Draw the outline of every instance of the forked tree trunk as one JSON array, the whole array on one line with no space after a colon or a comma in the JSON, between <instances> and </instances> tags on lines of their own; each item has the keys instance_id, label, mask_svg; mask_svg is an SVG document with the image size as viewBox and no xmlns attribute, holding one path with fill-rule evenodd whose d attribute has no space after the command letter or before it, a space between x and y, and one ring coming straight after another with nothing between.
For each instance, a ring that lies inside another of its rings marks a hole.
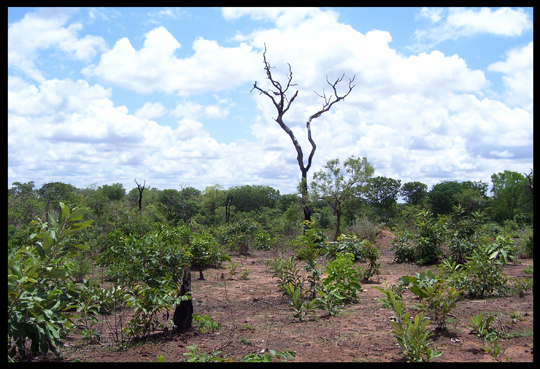
<instances>
[{"instance_id":1,"label":"forked tree trunk","mask_svg":"<svg viewBox=\"0 0 540 369\"><path fill-rule=\"evenodd\" d=\"M308 193L307 174L311 166L316 147L315 143L312 138L311 129L311 121L319 117L324 113L330 110L333 105L347 97L355 86L353 84L355 77L349 80L348 92L340 97L337 90L337 85L343 80L344 74L333 83L330 83L327 76L327 82L333 90L333 95L327 97L323 89L322 95L315 92L319 97L324 99L323 107L317 112L309 117L306 123L307 135L311 148L308 158L307 166L304 161L302 148L291 129L284 123L283 118L284 114L288 111L292 103L298 95L298 89L289 100L286 95L289 88L296 85L292 83L292 69L289 63L289 72L287 76L288 81L285 87L273 78L271 71L272 68L266 59L266 45L263 53L264 69L269 80L274 89L265 90L261 89L255 82L251 91L255 89L266 96L271 100L277 111L277 117L274 119L289 136L297 152L297 159L300 170L302 174L302 183L300 184L302 197L302 202L305 220L311 221L311 211L308 202Z\"/></svg>"}]
</instances>

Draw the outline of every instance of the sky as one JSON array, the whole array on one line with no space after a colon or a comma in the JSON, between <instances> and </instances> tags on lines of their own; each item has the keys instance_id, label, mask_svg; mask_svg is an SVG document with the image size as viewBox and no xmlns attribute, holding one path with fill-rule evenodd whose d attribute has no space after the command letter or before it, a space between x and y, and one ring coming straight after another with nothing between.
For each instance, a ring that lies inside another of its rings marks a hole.
<instances>
[{"instance_id":1,"label":"sky","mask_svg":"<svg viewBox=\"0 0 540 369\"><path fill-rule=\"evenodd\" d=\"M307 118L322 108L324 101L319 95L332 95L329 84L344 76L337 93L346 94L350 78L354 77L352 93L310 124L317 147L308 179L331 159L345 160L351 156L365 157L375 170L374 176L385 176L406 182L419 181L430 187L445 180L491 182L491 175L508 170L529 174L533 166L533 8L91 8L8 8L8 189L15 182L34 182L37 189L49 182L64 182L83 188L122 183L126 191L145 181L148 186L160 189L179 189L191 186L203 191L207 186L265 185L279 190L282 194L295 193L301 175L292 141L274 119L277 111L268 97L252 89L254 82L264 90L270 87L263 65L264 48L275 79L285 86L290 65L293 78L288 97L298 91L298 95L283 118L301 144L306 159L310 149L306 128Z\"/></svg>"}]
</instances>

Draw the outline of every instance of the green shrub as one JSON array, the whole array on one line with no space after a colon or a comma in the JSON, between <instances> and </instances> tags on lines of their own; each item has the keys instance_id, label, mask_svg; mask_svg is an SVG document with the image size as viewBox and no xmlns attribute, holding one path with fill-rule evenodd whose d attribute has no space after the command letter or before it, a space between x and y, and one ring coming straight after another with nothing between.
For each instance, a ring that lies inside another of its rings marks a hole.
<instances>
[{"instance_id":1,"label":"green shrub","mask_svg":"<svg viewBox=\"0 0 540 369\"><path fill-rule=\"evenodd\" d=\"M401 320L397 320L391 322L394 327L392 333L402 350L404 359L408 362L415 362L428 361L441 355L442 355L442 352L431 349L430 345L432 333L428 331L429 320L423 321L423 314L415 315L415 318L410 318L410 313L405 313Z\"/></svg>"},{"instance_id":2,"label":"green shrub","mask_svg":"<svg viewBox=\"0 0 540 369\"><path fill-rule=\"evenodd\" d=\"M254 245L255 249L260 250L269 250L273 248L276 242L275 238L271 237L269 233L263 230L260 230L256 232L254 239Z\"/></svg>"},{"instance_id":3,"label":"green shrub","mask_svg":"<svg viewBox=\"0 0 540 369\"><path fill-rule=\"evenodd\" d=\"M484 246L480 246L479 248L474 250L471 256L467 258L466 264L458 264L445 261L439 266L442 274L456 289L465 291L471 298L481 298L493 294L496 290L499 295L506 295L510 288L507 283L509 278L503 273L503 264L495 258L491 258Z\"/></svg>"},{"instance_id":4,"label":"green shrub","mask_svg":"<svg viewBox=\"0 0 540 369\"><path fill-rule=\"evenodd\" d=\"M349 303L356 302L358 298L358 293L363 291L360 282L363 273L358 268L354 268L353 260L354 258L353 254L349 253L341 253L337 255L336 259L327 264L326 269L327 277L322 281L322 285L327 291L331 290L330 286L333 285L337 286L337 290L344 298L344 303Z\"/></svg>"},{"instance_id":5,"label":"green shrub","mask_svg":"<svg viewBox=\"0 0 540 369\"><path fill-rule=\"evenodd\" d=\"M414 241L414 237L413 233L407 230L403 230L396 232L395 237L391 242L391 249L394 253L394 257L393 262L398 263L414 263L416 260L416 251Z\"/></svg>"},{"instance_id":6,"label":"green shrub","mask_svg":"<svg viewBox=\"0 0 540 369\"><path fill-rule=\"evenodd\" d=\"M436 327L440 329L446 329L446 320L451 311L456 305L461 295L462 291L458 290L451 286L445 285L442 283L438 283L432 286L427 286L422 289L423 294L426 294L417 307L432 319L436 323Z\"/></svg>"},{"instance_id":7,"label":"green shrub","mask_svg":"<svg viewBox=\"0 0 540 369\"><path fill-rule=\"evenodd\" d=\"M163 278L168 274L172 275L173 280L178 280L182 278L183 266L189 265L192 261L192 247L184 241L191 239L186 234L186 229L181 227L177 228L163 224L156 224L153 230L141 237L132 235L128 236L119 231L110 232L108 236L108 247L98 256L98 265L107 268L105 274L108 279L114 280L121 284L129 285L133 283L145 282L150 284L157 278ZM199 257L206 256L201 253Z\"/></svg>"},{"instance_id":8,"label":"green shrub","mask_svg":"<svg viewBox=\"0 0 540 369\"><path fill-rule=\"evenodd\" d=\"M222 326L220 322L215 322L211 317L207 315L202 315L194 314L192 315L194 324L201 332L206 333L221 330Z\"/></svg>"},{"instance_id":9,"label":"green shrub","mask_svg":"<svg viewBox=\"0 0 540 369\"><path fill-rule=\"evenodd\" d=\"M347 228L348 233L353 234L360 239L365 239L371 242L375 241L377 233L379 230L379 225L375 222L371 220L366 216L356 217L351 226Z\"/></svg>"},{"instance_id":10,"label":"green shrub","mask_svg":"<svg viewBox=\"0 0 540 369\"><path fill-rule=\"evenodd\" d=\"M89 249L85 246L70 243L73 236L82 230L90 226L92 221L82 221L82 217L88 212L84 207L72 209L60 202L61 210L57 218L49 215L49 223L36 223L38 231L30 237L32 244L10 249L8 256L8 276L7 280L8 300L7 328L8 338L8 361L13 361L18 354L22 359L29 354L25 343L30 342L30 354L35 357L39 351L45 354L51 351L58 355L57 347L61 346L66 334L74 325L72 318L65 312L73 307L71 298L66 292L72 284L69 278L69 271L77 254L73 249Z\"/></svg>"},{"instance_id":11,"label":"green shrub","mask_svg":"<svg viewBox=\"0 0 540 369\"><path fill-rule=\"evenodd\" d=\"M191 263L193 266L204 267L220 267L221 262L230 260L230 257L212 234L205 232L193 233L190 238L190 252L192 256Z\"/></svg>"},{"instance_id":12,"label":"green shrub","mask_svg":"<svg viewBox=\"0 0 540 369\"><path fill-rule=\"evenodd\" d=\"M228 243L230 250L238 250L240 255L248 255L249 244L253 239L258 228L258 224L247 219L243 219L238 221L230 223L225 226L226 239Z\"/></svg>"}]
</instances>

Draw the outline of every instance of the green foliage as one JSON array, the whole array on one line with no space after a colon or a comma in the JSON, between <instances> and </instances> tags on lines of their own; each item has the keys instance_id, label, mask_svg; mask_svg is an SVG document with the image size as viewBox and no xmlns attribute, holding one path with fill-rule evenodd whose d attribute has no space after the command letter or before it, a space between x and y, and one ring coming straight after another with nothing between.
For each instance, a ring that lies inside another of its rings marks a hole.
<instances>
[{"instance_id":1,"label":"green foliage","mask_svg":"<svg viewBox=\"0 0 540 369\"><path fill-rule=\"evenodd\" d=\"M300 260L305 260L309 263L317 259L320 254L320 250L323 244L324 240L324 236L322 232L319 228L315 228L314 222L304 221L304 234L296 237L290 244L297 249L296 257Z\"/></svg>"},{"instance_id":2,"label":"green foliage","mask_svg":"<svg viewBox=\"0 0 540 369\"><path fill-rule=\"evenodd\" d=\"M462 291L457 290L451 286L445 285L442 283L438 283L431 286L427 286L422 289L422 293L426 296L419 302L418 308L432 319L435 323L437 328L442 329L446 329L446 320L451 311L455 306L460 297Z\"/></svg>"},{"instance_id":3,"label":"green foliage","mask_svg":"<svg viewBox=\"0 0 540 369\"><path fill-rule=\"evenodd\" d=\"M498 336L497 330L495 328L491 327L491 323L495 320L495 316L489 316L484 319L484 312L481 313L474 316L470 319L470 324L467 325L467 328L470 329L470 334L474 334L478 337L485 338L491 340L497 338Z\"/></svg>"},{"instance_id":4,"label":"green foliage","mask_svg":"<svg viewBox=\"0 0 540 369\"><path fill-rule=\"evenodd\" d=\"M324 257L331 259L335 259L339 254L348 253L352 254L354 256L354 260L362 262L368 262L368 268L363 272L362 279L367 280L371 278L372 276L380 274L380 265L377 261L382 253L376 245L365 239L361 240L354 235L341 234L338 238L336 242L326 242L322 248L321 252Z\"/></svg>"},{"instance_id":5,"label":"green foliage","mask_svg":"<svg viewBox=\"0 0 540 369\"><path fill-rule=\"evenodd\" d=\"M298 319L302 322L307 315L314 316L315 314L314 308L315 300L308 301L303 298L302 289L300 286L294 286L291 282L283 286L285 290L285 297L289 300L291 304L290 306L294 313L293 316Z\"/></svg>"},{"instance_id":6,"label":"green foliage","mask_svg":"<svg viewBox=\"0 0 540 369\"><path fill-rule=\"evenodd\" d=\"M275 358L281 360L285 361L292 359L296 356L296 351L288 351L276 352L275 350L269 349L264 354L258 353L252 353L248 354L242 358L241 362L273 362Z\"/></svg>"},{"instance_id":7,"label":"green foliage","mask_svg":"<svg viewBox=\"0 0 540 369\"><path fill-rule=\"evenodd\" d=\"M112 185L108 185L106 184L98 188L98 190L102 192L104 196L110 200L111 201L118 201L123 199L125 195L125 189L124 189L122 184L120 183L113 183Z\"/></svg>"},{"instance_id":8,"label":"green foliage","mask_svg":"<svg viewBox=\"0 0 540 369\"><path fill-rule=\"evenodd\" d=\"M404 359L408 362L417 362L428 361L443 354L441 352L430 348L430 338L433 334L428 330L427 325L429 324L429 320L423 321L423 314L415 315L414 319L410 318L410 313L405 313L402 318L402 319L391 322L394 327L392 333L402 350Z\"/></svg>"},{"instance_id":9,"label":"green foliage","mask_svg":"<svg viewBox=\"0 0 540 369\"><path fill-rule=\"evenodd\" d=\"M381 176L369 179L369 189L366 195L368 200L377 210L383 222L387 221L389 217L393 215L394 205L396 204L398 195L401 187L401 180L398 180Z\"/></svg>"},{"instance_id":10,"label":"green foliage","mask_svg":"<svg viewBox=\"0 0 540 369\"><path fill-rule=\"evenodd\" d=\"M241 220L236 222L229 223L225 228L226 239L231 250L237 249L240 255L248 255L249 244L252 240L258 228L257 224L251 221L246 219Z\"/></svg>"},{"instance_id":11,"label":"green foliage","mask_svg":"<svg viewBox=\"0 0 540 369\"><path fill-rule=\"evenodd\" d=\"M203 315L193 314L192 316L194 325L203 333L213 332L216 331L220 331L222 327L221 323L217 322L214 321L211 317L207 315Z\"/></svg>"},{"instance_id":12,"label":"green foliage","mask_svg":"<svg viewBox=\"0 0 540 369\"><path fill-rule=\"evenodd\" d=\"M391 288L385 289L374 287L386 296L383 298L377 298L381 303L383 307L393 310L394 314L394 319L391 323L395 329L392 332L395 339L403 351L403 358L408 362L428 361L433 358L440 356L443 353L432 349L430 346L432 333L428 331L427 327L429 320L424 321L423 314L416 315L412 320L409 312L405 313L405 307L402 297L394 292Z\"/></svg>"},{"instance_id":13,"label":"green foliage","mask_svg":"<svg viewBox=\"0 0 540 369\"><path fill-rule=\"evenodd\" d=\"M255 233L254 242L254 248L258 250L269 250L273 248L276 243L276 238L271 236L269 233L263 230L260 230Z\"/></svg>"},{"instance_id":14,"label":"green foliage","mask_svg":"<svg viewBox=\"0 0 540 369\"><path fill-rule=\"evenodd\" d=\"M422 204L424 200L427 196L427 191L428 187L426 184L419 182L408 182L403 184L400 190L400 195L406 200L407 204L412 205L418 205Z\"/></svg>"},{"instance_id":15,"label":"green foliage","mask_svg":"<svg viewBox=\"0 0 540 369\"><path fill-rule=\"evenodd\" d=\"M466 211L460 204L456 206L454 206L447 223L447 228L449 235L449 244L450 258L460 264L465 263L466 257L471 255L473 250L478 247L478 234L481 226L483 225L485 217L482 213L474 212L469 216Z\"/></svg>"},{"instance_id":16,"label":"green foliage","mask_svg":"<svg viewBox=\"0 0 540 369\"><path fill-rule=\"evenodd\" d=\"M160 313L165 310L173 310L175 305L182 301L191 300L191 291L182 296L178 296L179 284L173 280L172 275L169 274L164 277L158 277L154 279L152 285L145 283L136 284L131 291L126 294L125 298L128 307L134 308L134 314L124 331L129 336L146 336L158 329L163 329L164 325L159 319Z\"/></svg>"},{"instance_id":17,"label":"green foliage","mask_svg":"<svg viewBox=\"0 0 540 369\"><path fill-rule=\"evenodd\" d=\"M342 294L339 285L324 285L316 290L317 297L313 301L315 307L319 309L328 311L327 315L332 316L336 315L341 309L343 302L345 298Z\"/></svg>"},{"instance_id":18,"label":"green foliage","mask_svg":"<svg viewBox=\"0 0 540 369\"><path fill-rule=\"evenodd\" d=\"M398 263L411 263L415 262L416 258L416 250L414 240L415 237L413 233L407 230L400 230L395 233L395 238L391 242L391 249L394 253L394 257L393 262Z\"/></svg>"},{"instance_id":19,"label":"green foliage","mask_svg":"<svg viewBox=\"0 0 540 369\"><path fill-rule=\"evenodd\" d=\"M158 278L163 278L170 273L174 281L182 278L183 266L190 265L193 259L192 246L186 244L186 240L191 240L189 228L183 227L174 227L157 223L152 231L141 237L135 236L128 236L119 231L112 232L108 236L110 245L99 256L97 260L99 266L106 267L106 277L121 284L128 285L135 283L144 282L151 284ZM197 261L204 260L206 250L203 235L200 245L196 243ZM214 254L209 253L210 257L214 257Z\"/></svg>"},{"instance_id":20,"label":"green foliage","mask_svg":"<svg viewBox=\"0 0 540 369\"><path fill-rule=\"evenodd\" d=\"M441 278L433 273L431 270L428 270L424 273L417 273L416 276L403 276L398 279L402 287L407 287L411 284L410 291L419 297L424 298L429 297L424 288L432 287L440 282Z\"/></svg>"},{"instance_id":21,"label":"green foliage","mask_svg":"<svg viewBox=\"0 0 540 369\"><path fill-rule=\"evenodd\" d=\"M484 246L486 252L491 260L495 260L499 261L502 265L506 265L509 262L515 262L517 258L515 243L510 237L506 236L497 236L494 243L489 244Z\"/></svg>"},{"instance_id":22,"label":"green foliage","mask_svg":"<svg viewBox=\"0 0 540 369\"><path fill-rule=\"evenodd\" d=\"M192 256L191 263L193 266L204 267L217 267L224 261L230 260L230 256L225 251L212 234L205 232L198 233L192 233L189 242L191 247L190 251Z\"/></svg>"},{"instance_id":23,"label":"green foliage","mask_svg":"<svg viewBox=\"0 0 540 369\"><path fill-rule=\"evenodd\" d=\"M340 166L339 159L329 160L323 170L314 173L313 180L311 187L315 198L326 201L330 206L336 215L336 224L335 239L339 236L341 223L342 208L342 204L349 199L360 193L365 192L368 181L373 174L374 170L365 157L361 159L351 156Z\"/></svg>"},{"instance_id":24,"label":"green foliage","mask_svg":"<svg viewBox=\"0 0 540 369\"><path fill-rule=\"evenodd\" d=\"M470 297L477 298L481 298L493 294L496 290L499 295L506 295L510 288L507 283L509 278L503 273L503 264L495 258L491 258L486 246L482 246L474 250L471 256L467 258L466 264L458 264L445 261L439 267L445 278L457 289L465 291Z\"/></svg>"},{"instance_id":25,"label":"green foliage","mask_svg":"<svg viewBox=\"0 0 540 369\"><path fill-rule=\"evenodd\" d=\"M62 344L63 337L74 325L72 321L73 317L65 314L66 310L72 308L69 296L65 294L64 286L68 281L70 268L73 258L77 255L76 251L68 250L68 245L80 249L87 249L82 245L70 243L70 238L77 233L91 225L91 221L81 221L88 209L82 208L75 208L71 209L66 205L59 203L61 210L57 218L49 216L50 224L44 223L39 224L39 231L31 237L33 244L23 246L19 249L12 249L8 255L8 359L13 360L17 354L24 358L27 354L26 342L30 342L30 352L34 357L39 351L46 353L50 350L57 355L56 348Z\"/></svg>"},{"instance_id":26,"label":"green foliage","mask_svg":"<svg viewBox=\"0 0 540 369\"><path fill-rule=\"evenodd\" d=\"M436 264L442 256L442 251L441 246L445 236L445 227L442 221L438 221L433 218L433 214L428 211L421 211L416 218L415 222L418 232L416 239L416 264L421 265L427 265Z\"/></svg>"},{"instance_id":27,"label":"green foliage","mask_svg":"<svg viewBox=\"0 0 540 369\"><path fill-rule=\"evenodd\" d=\"M452 210L452 206L457 205L457 201L455 200L454 195L458 194L463 190L463 185L456 181L443 181L434 185L428 193L428 202L430 206L431 212L436 215L444 215L449 214Z\"/></svg>"},{"instance_id":28,"label":"green foliage","mask_svg":"<svg viewBox=\"0 0 540 369\"><path fill-rule=\"evenodd\" d=\"M198 345L193 345L191 346L185 346L189 351L183 354L187 358L187 362L218 362L233 361L231 360L226 360L219 356L221 353L221 351L214 351L211 353L200 353Z\"/></svg>"},{"instance_id":29,"label":"green foliage","mask_svg":"<svg viewBox=\"0 0 540 369\"><path fill-rule=\"evenodd\" d=\"M295 288L302 288L303 282L298 263L293 256L289 259L282 259L280 256L277 260L270 261L270 269L272 273L272 278L277 278L278 282L278 291L285 295L288 293L286 287L290 284Z\"/></svg>"},{"instance_id":30,"label":"green foliage","mask_svg":"<svg viewBox=\"0 0 540 369\"><path fill-rule=\"evenodd\" d=\"M528 186L528 181L521 173L505 170L504 172L496 173L491 176L493 187L492 186L493 198L490 208L493 217L496 221L501 222L505 220L512 220L519 210L527 212L527 208L532 207L532 198Z\"/></svg>"},{"instance_id":31,"label":"green foliage","mask_svg":"<svg viewBox=\"0 0 540 369\"><path fill-rule=\"evenodd\" d=\"M344 297L343 302L348 303L356 302L358 298L358 293L363 291L360 282L362 275L361 270L355 268L353 263L354 255L350 253L341 253L337 255L336 259L327 264L326 269L327 277L322 282L323 289L327 291L331 290L332 285L336 286L340 294Z\"/></svg>"},{"instance_id":32,"label":"green foliage","mask_svg":"<svg viewBox=\"0 0 540 369\"><path fill-rule=\"evenodd\" d=\"M413 233L407 230L400 231L396 232L396 237L392 242L392 248L395 253L394 262L414 262L419 265L429 265L437 263L443 255L441 246L445 238L446 227L442 219L436 220L431 212L423 210L416 215L414 222L417 232Z\"/></svg>"}]
</instances>

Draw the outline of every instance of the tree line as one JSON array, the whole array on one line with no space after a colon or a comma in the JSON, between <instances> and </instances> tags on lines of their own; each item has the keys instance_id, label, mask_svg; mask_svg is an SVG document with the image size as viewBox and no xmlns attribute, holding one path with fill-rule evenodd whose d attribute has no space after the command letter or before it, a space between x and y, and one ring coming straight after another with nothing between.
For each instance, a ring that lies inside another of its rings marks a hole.
<instances>
[{"instance_id":1,"label":"tree line","mask_svg":"<svg viewBox=\"0 0 540 369\"><path fill-rule=\"evenodd\" d=\"M391 227L405 221L404 216L411 208L429 210L436 216L450 214L453 206L459 204L470 214L476 211L482 211L492 220L501 224L509 220L528 225L533 222L533 174L524 174L507 170L491 175L491 185L482 181L462 181L444 180L429 188L426 184L416 181L401 184L401 180L382 176L373 177L373 168L365 158L350 157L342 163L337 159L330 160L323 169L315 173L310 187L309 200L304 202L300 193L284 194L271 186L261 185L244 185L225 188L219 185L208 186L202 191L190 186L183 186L179 189L161 189L140 184L135 180L136 186L128 191L121 183L105 184L101 186L92 185L86 188L78 188L68 183L56 182L46 183L37 189L33 181L25 183L14 182L8 192L8 226L19 229L38 217L46 221L49 212L58 210L60 201L73 206L90 208L89 218L94 220L94 226L107 233L127 219L140 217L151 223L160 222L175 226L183 224L206 227L218 226L244 219L250 219L274 234L292 234L300 229L303 219L304 203L308 204L314 220L321 228L334 230L336 239L342 227L351 226L357 218L366 217L379 224L383 223ZM405 203L397 203L400 196Z\"/></svg>"}]
</instances>

